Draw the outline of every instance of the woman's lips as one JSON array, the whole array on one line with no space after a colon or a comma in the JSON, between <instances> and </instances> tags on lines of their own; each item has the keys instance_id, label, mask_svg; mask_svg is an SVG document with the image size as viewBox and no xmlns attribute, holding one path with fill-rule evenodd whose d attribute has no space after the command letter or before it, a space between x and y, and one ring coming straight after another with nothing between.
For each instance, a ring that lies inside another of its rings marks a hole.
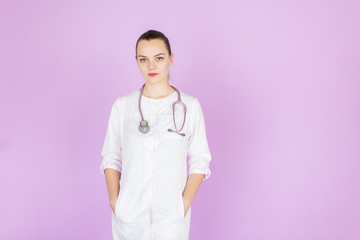
<instances>
[{"instance_id":1,"label":"woman's lips","mask_svg":"<svg viewBox=\"0 0 360 240\"><path fill-rule=\"evenodd\" d=\"M159 74L157 73L151 73L147 75L151 76L149 77L153 77Z\"/></svg>"}]
</instances>

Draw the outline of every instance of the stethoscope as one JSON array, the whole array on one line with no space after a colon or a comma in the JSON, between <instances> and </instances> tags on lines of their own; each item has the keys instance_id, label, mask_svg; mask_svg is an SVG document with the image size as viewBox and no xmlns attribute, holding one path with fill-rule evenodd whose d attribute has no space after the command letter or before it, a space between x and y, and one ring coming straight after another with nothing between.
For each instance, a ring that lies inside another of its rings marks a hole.
<instances>
[{"instance_id":1,"label":"stethoscope","mask_svg":"<svg viewBox=\"0 0 360 240\"><path fill-rule=\"evenodd\" d=\"M178 100L174 102L172 106L173 114L173 118L174 124L176 131L172 130L173 129L168 129L168 132L173 132L177 133L182 136L185 136L185 133L180 133L184 125L186 117L186 110L187 112L186 106L181 100L181 96L179 91L175 87L170 85L173 88L177 91L178 95ZM174 115L175 109L175 104L177 104L177 103L182 105L184 112L184 120L182 126L180 130L177 130L175 119L175 113ZM149 132L150 128L147 121L145 120L144 120L141 108L141 99L143 92L143 91L145 84L144 84L140 90L139 103L139 109L142 121L141 119L140 123L139 128L138 128L141 133L145 133Z\"/></svg>"}]
</instances>

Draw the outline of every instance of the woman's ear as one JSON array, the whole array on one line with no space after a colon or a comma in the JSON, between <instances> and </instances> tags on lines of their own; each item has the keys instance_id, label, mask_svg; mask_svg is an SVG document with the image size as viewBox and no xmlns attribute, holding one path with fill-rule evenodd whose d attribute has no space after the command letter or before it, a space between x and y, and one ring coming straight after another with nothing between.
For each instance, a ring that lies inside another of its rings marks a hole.
<instances>
[{"instance_id":1,"label":"woman's ear","mask_svg":"<svg viewBox=\"0 0 360 240\"><path fill-rule=\"evenodd\" d=\"M171 53L170 58L170 65L174 64L173 63L174 57L174 53Z\"/></svg>"}]
</instances>

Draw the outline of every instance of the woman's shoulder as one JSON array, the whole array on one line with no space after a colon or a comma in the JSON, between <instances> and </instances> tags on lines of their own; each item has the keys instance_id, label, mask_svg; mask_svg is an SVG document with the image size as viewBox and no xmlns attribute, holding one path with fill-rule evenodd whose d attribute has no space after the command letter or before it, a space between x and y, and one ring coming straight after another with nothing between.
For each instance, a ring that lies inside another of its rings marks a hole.
<instances>
[{"instance_id":1,"label":"woman's shoulder","mask_svg":"<svg viewBox=\"0 0 360 240\"><path fill-rule=\"evenodd\" d=\"M138 106L138 104L140 93L139 89L132 91L124 95L117 97L113 104L114 106L120 114L121 115L126 114L130 114L132 110L133 111L137 110L138 109L133 106ZM187 109L188 114L189 113L193 111L193 109L198 110L201 108L198 98L194 96L180 90L179 91L181 96L181 100L185 105Z\"/></svg>"},{"instance_id":2,"label":"woman's shoulder","mask_svg":"<svg viewBox=\"0 0 360 240\"><path fill-rule=\"evenodd\" d=\"M140 93L139 90L135 90L131 92L121 96L117 97L115 101L114 100L114 104L119 105L117 106L121 107L125 106L131 103L136 101L137 98L137 101Z\"/></svg>"},{"instance_id":3,"label":"woman's shoulder","mask_svg":"<svg viewBox=\"0 0 360 240\"><path fill-rule=\"evenodd\" d=\"M202 107L198 98L189 94L185 93L180 91L181 95L181 99L182 101L186 106L187 110L187 114L189 114L189 117L192 118L202 115Z\"/></svg>"},{"instance_id":4,"label":"woman's shoulder","mask_svg":"<svg viewBox=\"0 0 360 240\"><path fill-rule=\"evenodd\" d=\"M117 97L113 103L113 108L114 106L120 115L127 113L129 114L129 110L131 110L130 106L137 103L139 95L139 90L135 90L131 92L121 96Z\"/></svg>"},{"instance_id":5,"label":"woman's shoulder","mask_svg":"<svg viewBox=\"0 0 360 240\"><path fill-rule=\"evenodd\" d=\"M198 99L196 97L184 92L180 91L181 97L181 101L188 107L189 105L189 107L193 105L197 100L198 102Z\"/></svg>"},{"instance_id":6,"label":"woman's shoulder","mask_svg":"<svg viewBox=\"0 0 360 240\"><path fill-rule=\"evenodd\" d=\"M115 102L120 103L126 103L128 101L133 101L134 98L138 97L140 92L138 91L140 90L135 90L131 92L124 95L118 97Z\"/></svg>"},{"instance_id":7,"label":"woman's shoulder","mask_svg":"<svg viewBox=\"0 0 360 240\"><path fill-rule=\"evenodd\" d=\"M122 105L126 105L130 104L134 102L138 102L140 94L139 88L125 95L121 96L118 97L115 101L117 104ZM196 97L189 94L180 90L179 90L181 97L182 102L186 105L189 106L194 104L194 103L199 100Z\"/></svg>"}]
</instances>

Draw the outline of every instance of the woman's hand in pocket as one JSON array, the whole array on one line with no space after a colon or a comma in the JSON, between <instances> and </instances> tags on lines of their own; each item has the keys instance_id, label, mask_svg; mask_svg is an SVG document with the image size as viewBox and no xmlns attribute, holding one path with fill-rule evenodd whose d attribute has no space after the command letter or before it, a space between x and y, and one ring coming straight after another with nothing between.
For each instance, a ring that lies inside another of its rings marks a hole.
<instances>
[{"instance_id":1,"label":"woman's hand in pocket","mask_svg":"<svg viewBox=\"0 0 360 240\"><path fill-rule=\"evenodd\" d=\"M117 199L118 198L114 199L110 199L109 204L114 214L115 214L115 210Z\"/></svg>"},{"instance_id":2,"label":"woman's hand in pocket","mask_svg":"<svg viewBox=\"0 0 360 240\"><path fill-rule=\"evenodd\" d=\"M187 200L187 199L183 197L184 207L184 218L186 216L187 212L189 209L191 205L191 202Z\"/></svg>"}]
</instances>

